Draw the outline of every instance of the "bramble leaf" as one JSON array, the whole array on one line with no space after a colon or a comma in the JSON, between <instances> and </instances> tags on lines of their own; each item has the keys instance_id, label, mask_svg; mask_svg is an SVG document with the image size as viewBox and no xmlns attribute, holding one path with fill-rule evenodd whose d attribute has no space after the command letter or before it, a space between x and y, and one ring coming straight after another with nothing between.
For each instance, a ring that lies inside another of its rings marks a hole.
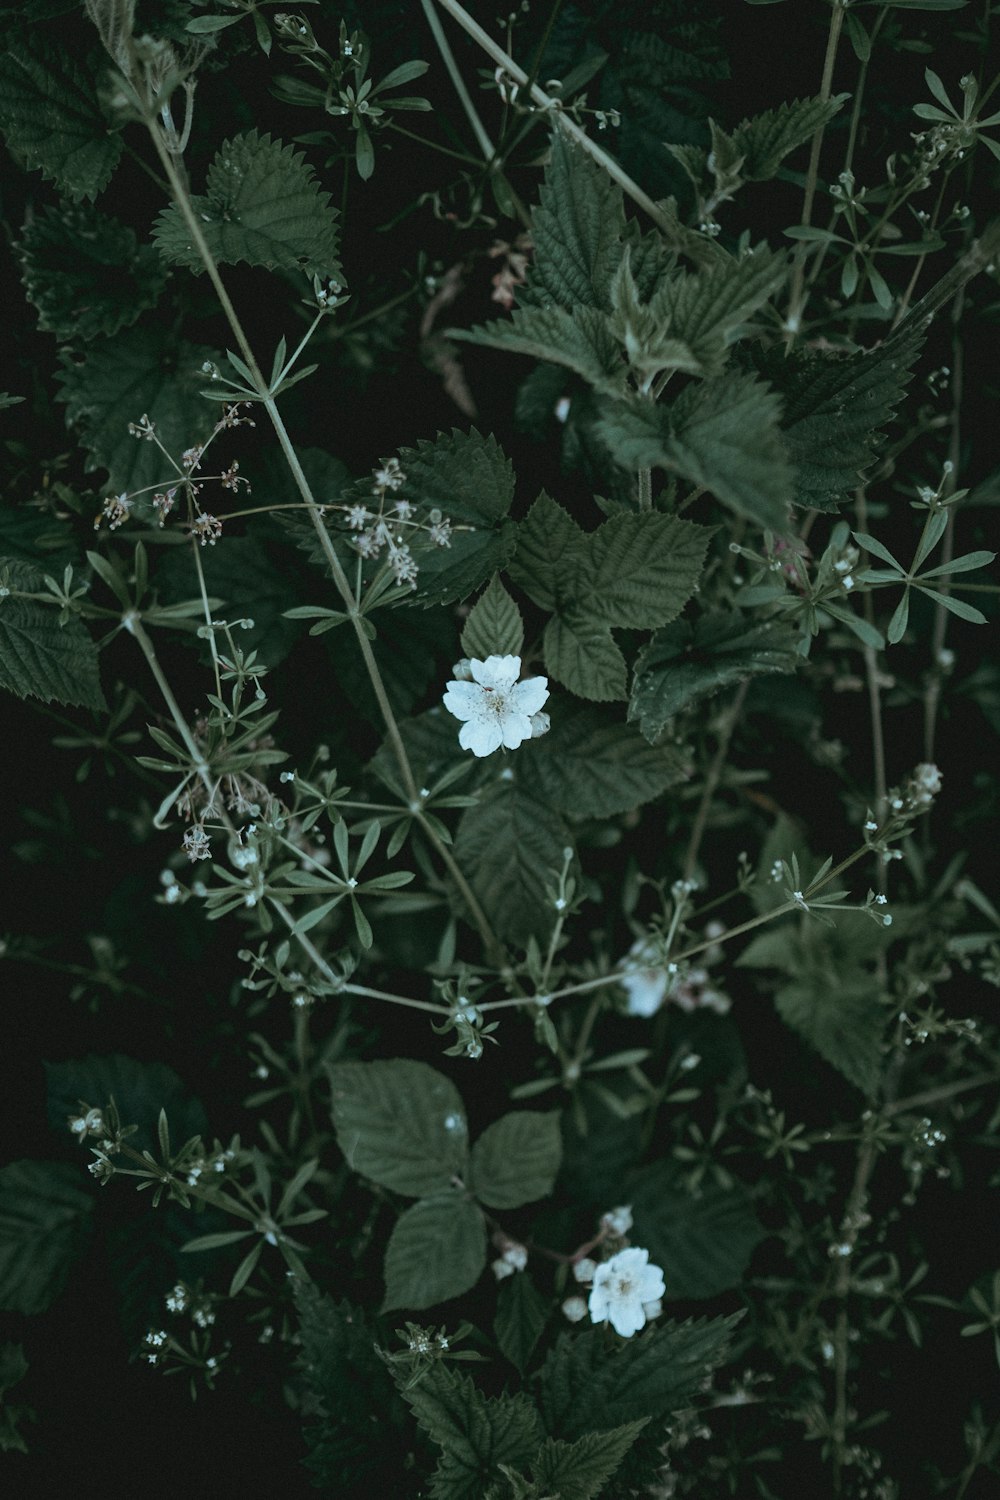
<instances>
[{"instance_id":1,"label":"bramble leaf","mask_svg":"<svg viewBox=\"0 0 1000 1500\"><path fill-rule=\"evenodd\" d=\"M528 1273L524 1271L509 1276L499 1284L497 1298L497 1311L494 1323L494 1332L501 1351L516 1369L523 1375L545 1326L550 1306L549 1300L540 1293Z\"/></svg>"},{"instance_id":2,"label":"bramble leaf","mask_svg":"<svg viewBox=\"0 0 1000 1500\"><path fill-rule=\"evenodd\" d=\"M639 1175L631 1191L636 1240L649 1250L651 1260L665 1268L665 1301L710 1298L739 1285L753 1252L765 1233L756 1215L750 1195L739 1183L727 1188L713 1182L703 1183L697 1192L691 1192L673 1168L660 1164Z\"/></svg>"},{"instance_id":3,"label":"bramble leaf","mask_svg":"<svg viewBox=\"0 0 1000 1500\"><path fill-rule=\"evenodd\" d=\"M524 629L519 610L497 575L494 576L473 607L462 631L461 642L464 655L470 659L485 660L490 654L520 656L523 647Z\"/></svg>"},{"instance_id":4,"label":"bramble leaf","mask_svg":"<svg viewBox=\"0 0 1000 1500\"><path fill-rule=\"evenodd\" d=\"M500 1117L479 1136L472 1149L467 1186L475 1197L489 1208L512 1209L547 1196L552 1192L561 1159L560 1118L558 1112L515 1111Z\"/></svg>"},{"instance_id":5,"label":"bramble leaf","mask_svg":"<svg viewBox=\"0 0 1000 1500\"><path fill-rule=\"evenodd\" d=\"M464 812L456 835L455 856L500 938L523 944L532 936L547 938L554 916L544 887L554 883L564 863L564 849L572 846L572 838L562 818L514 783L503 782Z\"/></svg>"},{"instance_id":6,"label":"bramble leaf","mask_svg":"<svg viewBox=\"0 0 1000 1500\"><path fill-rule=\"evenodd\" d=\"M486 1264L486 1228L480 1208L460 1191L454 1190L419 1200L401 1215L390 1237L385 1260L386 1291L382 1312L403 1308L421 1310L436 1306L468 1291L479 1278Z\"/></svg>"},{"instance_id":7,"label":"bramble leaf","mask_svg":"<svg viewBox=\"0 0 1000 1500\"><path fill-rule=\"evenodd\" d=\"M449 1188L454 1177L464 1175L468 1149L468 1130L462 1100L449 1079L423 1062L406 1059L365 1062L337 1063L330 1068L333 1120L339 1146L351 1169L392 1190L413 1197L430 1196Z\"/></svg>"},{"instance_id":8,"label":"bramble leaf","mask_svg":"<svg viewBox=\"0 0 1000 1500\"><path fill-rule=\"evenodd\" d=\"M562 814L590 817L610 817L629 812L660 795L667 787L687 778L689 772L685 756L675 748L650 745L633 727L621 723L619 715L583 704L554 707L550 732L521 750L522 781L544 802Z\"/></svg>"}]
</instances>

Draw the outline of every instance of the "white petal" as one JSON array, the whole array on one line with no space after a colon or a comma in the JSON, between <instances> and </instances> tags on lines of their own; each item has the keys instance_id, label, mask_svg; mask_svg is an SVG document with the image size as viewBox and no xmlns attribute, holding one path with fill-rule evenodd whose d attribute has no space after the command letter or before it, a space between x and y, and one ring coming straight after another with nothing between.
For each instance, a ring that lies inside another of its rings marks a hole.
<instances>
[{"instance_id":1,"label":"white petal","mask_svg":"<svg viewBox=\"0 0 1000 1500\"><path fill-rule=\"evenodd\" d=\"M530 717L541 709L549 696L546 677L534 677L517 684L510 693L509 700L518 710Z\"/></svg>"},{"instance_id":2,"label":"white petal","mask_svg":"<svg viewBox=\"0 0 1000 1500\"><path fill-rule=\"evenodd\" d=\"M630 1298L626 1301L620 1301L611 1308L609 1314L612 1325L619 1334L626 1337L631 1336L640 1330L645 1325L646 1317L641 1303L636 1298Z\"/></svg>"},{"instance_id":3,"label":"white petal","mask_svg":"<svg viewBox=\"0 0 1000 1500\"><path fill-rule=\"evenodd\" d=\"M651 1265L646 1268L638 1282L638 1295L643 1303L660 1301L665 1292L665 1283L662 1270L657 1266Z\"/></svg>"},{"instance_id":4,"label":"white petal","mask_svg":"<svg viewBox=\"0 0 1000 1500\"><path fill-rule=\"evenodd\" d=\"M443 703L446 709L457 718L464 720L472 718L481 711L484 690L476 684L462 681L451 681L443 698Z\"/></svg>"},{"instance_id":5,"label":"white petal","mask_svg":"<svg viewBox=\"0 0 1000 1500\"><path fill-rule=\"evenodd\" d=\"M470 669L476 682L483 686L502 691L508 691L516 682L521 670L521 659L517 656L502 656L492 655L483 661L474 660L470 661Z\"/></svg>"},{"instance_id":6,"label":"white petal","mask_svg":"<svg viewBox=\"0 0 1000 1500\"><path fill-rule=\"evenodd\" d=\"M488 721L474 720L464 723L459 734L459 741L462 748L470 750L478 757L484 757L496 751L500 746L502 737L498 721L494 718Z\"/></svg>"},{"instance_id":7,"label":"white petal","mask_svg":"<svg viewBox=\"0 0 1000 1500\"><path fill-rule=\"evenodd\" d=\"M609 1314L609 1301L605 1288L595 1282L588 1300L588 1308L592 1321L596 1323L605 1321Z\"/></svg>"},{"instance_id":8,"label":"white petal","mask_svg":"<svg viewBox=\"0 0 1000 1500\"><path fill-rule=\"evenodd\" d=\"M502 725L503 745L509 749L517 749L525 740L532 738L532 729L530 720L523 714L509 711L503 716Z\"/></svg>"}]
</instances>

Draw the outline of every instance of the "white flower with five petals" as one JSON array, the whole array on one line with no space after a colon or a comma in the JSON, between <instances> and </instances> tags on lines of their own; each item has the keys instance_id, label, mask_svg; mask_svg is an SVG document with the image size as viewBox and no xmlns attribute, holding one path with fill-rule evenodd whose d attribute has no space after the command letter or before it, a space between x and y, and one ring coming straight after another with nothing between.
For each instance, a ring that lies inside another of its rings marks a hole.
<instances>
[{"instance_id":1,"label":"white flower with five petals","mask_svg":"<svg viewBox=\"0 0 1000 1500\"><path fill-rule=\"evenodd\" d=\"M660 1311L655 1306L666 1292L662 1268L649 1264L648 1250L628 1247L597 1267L589 1300L589 1312L593 1323L610 1321L618 1334L627 1338L639 1331L650 1317Z\"/></svg>"},{"instance_id":2,"label":"white flower with five petals","mask_svg":"<svg viewBox=\"0 0 1000 1500\"><path fill-rule=\"evenodd\" d=\"M487 757L502 746L511 750L548 728L547 715L539 713L549 696L546 677L537 677L518 682L521 666L521 657L491 655L483 661L473 660L468 663L472 681L451 680L443 699L444 707L463 723L459 735L459 744L479 757Z\"/></svg>"}]
</instances>

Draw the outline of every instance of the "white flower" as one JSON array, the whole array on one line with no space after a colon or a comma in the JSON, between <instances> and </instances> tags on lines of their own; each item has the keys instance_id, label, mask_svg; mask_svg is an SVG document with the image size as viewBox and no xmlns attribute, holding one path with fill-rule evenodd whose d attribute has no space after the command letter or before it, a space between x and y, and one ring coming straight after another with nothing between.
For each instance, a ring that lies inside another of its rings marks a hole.
<instances>
[{"instance_id":1,"label":"white flower","mask_svg":"<svg viewBox=\"0 0 1000 1500\"><path fill-rule=\"evenodd\" d=\"M589 1300L590 1319L596 1323L610 1321L616 1332L626 1338L639 1331L647 1321L646 1304L656 1303L665 1293L665 1284L662 1269L649 1263L649 1253L646 1249L630 1248L621 1251L598 1267Z\"/></svg>"},{"instance_id":2,"label":"white flower","mask_svg":"<svg viewBox=\"0 0 1000 1500\"><path fill-rule=\"evenodd\" d=\"M632 973L623 975L620 982L628 995L627 1014L648 1019L658 1011L666 998L671 979L670 973L662 967L651 966ZM625 963L652 959L655 955L655 949L648 939L640 938L633 943L626 958Z\"/></svg>"},{"instance_id":3,"label":"white flower","mask_svg":"<svg viewBox=\"0 0 1000 1500\"><path fill-rule=\"evenodd\" d=\"M473 681L451 680L443 699L445 708L463 723L459 736L460 745L480 757L485 757L503 746L511 750L532 737L532 717L540 711L548 697L547 678L537 677L518 682L521 666L520 656L492 656L483 661L473 660L468 664Z\"/></svg>"},{"instance_id":4,"label":"white flower","mask_svg":"<svg viewBox=\"0 0 1000 1500\"><path fill-rule=\"evenodd\" d=\"M571 1296L562 1303L562 1310L564 1315L570 1322L575 1323L581 1321L587 1314L587 1304L581 1296Z\"/></svg>"},{"instance_id":5,"label":"white flower","mask_svg":"<svg viewBox=\"0 0 1000 1500\"><path fill-rule=\"evenodd\" d=\"M631 1206L617 1206L603 1215L600 1222L615 1234L621 1237L625 1236L633 1226L633 1220Z\"/></svg>"}]
</instances>

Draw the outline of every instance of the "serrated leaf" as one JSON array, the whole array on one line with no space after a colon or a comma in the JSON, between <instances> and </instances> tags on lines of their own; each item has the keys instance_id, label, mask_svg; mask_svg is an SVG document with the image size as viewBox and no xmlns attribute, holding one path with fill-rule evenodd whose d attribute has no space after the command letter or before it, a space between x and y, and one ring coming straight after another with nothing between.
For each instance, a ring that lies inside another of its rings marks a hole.
<instances>
[{"instance_id":1,"label":"serrated leaf","mask_svg":"<svg viewBox=\"0 0 1000 1500\"><path fill-rule=\"evenodd\" d=\"M524 637L523 623L517 606L501 582L498 575L494 575L484 592L473 606L462 632L461 643L464 656L474 660L484 660L491 655L521 655Z\"/></svg>"},{"instance_id":2,"label":"serrated leaf","mask_svg":"<svg viewBox=\"0 0 1000 1500\"><path fill-rule=\"evenodd\" d=\"M66 340L110 336L134 322L141 312L154 305L166 280L166 271L152 246L140 245L133 230L86 204L61 203L58 208L49 207L36 214L25 227L17 248L28 299L39 311L38 328Z\"/></svg>"},{"instance_id":3,"label":"serrated leaf","mask_svg":"<svg viewBox=\"0 0 1000 1500\"><path fill-rule=\"evenodd\" d=\"M532 236L535 254L530 281L532 300L550 301L571 311L576 307L607 308L610 283L620 258L625 222L621 191L604 170L558 128L552 132L549 157L538 205L532 213Z\"/></svg>"},{"instance_id":4,"label":"serrated leaf","mask_svg":"<svg viewBox=\"0 0 1000 1500\"><path fill-rule=\"evenodd\" d=\"M330 1068L333 1120L340 1148L352 1169L385 1187L409 1196L428 1196L450 1187L453 1178L464 1174L468 1148L468 1134L464 1108L458 1092L445 1076L424 1063L405 1058L367 1063L339 1063Z\"/></svg>"},{"instance_id":5,"label":"serrated leaf","mask_svg":"<svg viewBox=\"0 0 1000 1500\"><path fill-rule=\"evenodd\" d=\"M28 697L99 710L106 706L100 681L98 650L80 619L72 615L63 626L59 624L57 608L32 600L0 596L0 687L21 698ZM6 573L10 587L32 592L42 588L42 575L31 565L12 559L0 558L0 573Z\"/></svg>"},{"instance_id":6,"label":"serrated leaf","mask_svg":"<svg viewBox=\"0 0 1000 1500\"><path fill-rule=\"evenodd\" d=\"M109 182L123 148L119 134L113 133L98 104L96 79L101 62L94 56L80 65L67 50L42 38L37 29L0 55L0 128L11 150L24 158L28 166L38 170L74 200L93 199Z\"/></svg>"},{"instance_id":7,"label":"serrated leaf","mask_svg":"<svg viewBox=\"0 0 1000 1500\"><path fill-rule=\"evenodd\" d=\"M538 1414L528 1397L522 1394L491 1399L483 1395L468 1377L459 1375L439 1361L404 1396L422 1429L442 1451L428 1491L432 1500L481 1500L491 1481L501 1477L500 1465L521 1466L529 1460L543 1442L544 1434Z\"/></svg>"},{"instance_id":8,"label":"serrated leaf","mask_svg":"<svg viewBox=\"0 0 1000 1500\"><path fill-rule=\"evenodd\" d=\"M555 609L560 595L560 584L568 574L567 559L585 535L563 507L542 491L531 507L526 518L519 526L516 558L509 570L511 578L541 607L548 610Z\"/></svg>"},{"instance_id":9,"label":"serrated leaf","mask_svg":"<svg viewBox=\"0 0 1000 1500\"><path fill-rule=\"evenodd\" d=\"M850 96L844 93L825 100L819 97L796 100L742 121L732 133L736 149L743 158L739 174L747 181L765 181L773 178L785 157L798 146L804 144L839 111Z\"/></svg>"},{"instance_id":10,"label":"serrated leaf","mask_svg":"<svg viewBox=\"0 0 1000 1500\"><path fill-rule=\"evenodd\" d=\"M680 621L657 632L637 657L628 720L639 723L644 736L654 744L670 720L683 710L724 688L765 672L793 672L801 660L795 653L797 634L790 629L765 622L754 625L736 611L704 615L696 621Z\"/></svg>"},{"instance_id":11,"label":"serrated leaf","mask_svg":"<svg viewBox=\"0 0 1000 1500\"><path fill-rule=\"evenodd\" d=\"M80 361L64 353L58 399L67 405L66 423L79 429L81 441L88 454L87 471L107 469L109 487L118 492L132 492L150 485L170 483L175 476L154 443L138 440L128 433L128 425L148 413L164 446L177 456L209 433L217 412L199 393L206 380L201 367L216 352L205 347L174 343L167 331L154 328L126 330L111 340L94 342Z\"/></svg>"},{"instance_id":12,"label":"serrated leaf","mask_svg":"<svg viewBox=\"0 0 1000 1500\"><path fill-rule=\"evenodd\" d=\"M46 1310L62 1290L72 1262L81 1247L93 1207L93 1199L82 1165L76 1168L60 1163L23 1160L14 1162L0 1170L0 1310L32 1315Z\"/></svg>"},{"instance_id":13,"label":"serrated leaf","mask_svg":"<svg viewBox=\"0 0 1000 1500\"><path fill-rule=\"evenodd\" d=\"M672 1167L660 1164L640 1174L630 1189L636 1241L649 1250L650 1260L664 1267L665 1300L707 1299L740 1285L753 1252L765 1233L756 1215L750 1195L739 1183L727 1189L713 1182L703 1184L696 1194L688 1190L679 1174Z\"/></svg>"},{"instance_id":14,"label":"serrated leaf","mask_svg":"<svg viewBox=\"0 0 1000 1500\"><path fill-rule=\"evenodd\" d=\"M560 307L531 307L515 309L510 318L465 330L454 328L448 329L448 337L460 341L529 357L568 369L593 385L602 384L621 368L621 357L605 315L587 306L577 305L570 313Z\"/></svg>"},{"instance_id":15,"label":"serrated leaf","mask_svg":"<svg viewBox=\"0 0 1000 1500\"><path fill-rule=\"evenodd\" d=\"M557 1439L548 1439L533 1462L532 1476L541 1494L557 1494L560 1500L593 1500L601 1494L606 1483L615 1473L640 1434L648 1418L610 1430L587 1433L571 1444Z\"/></svg>"},{"instance_id":16,"label":"serrated leaf","mask_svg":"<svg viewBox=\"0 0 1000 1500\"><path fill-rule=\"evenodd\" d=\"M474 1144L470 1160L468 1186L473 1195L489 1208L512 1209L547 1196L552 1192L561 1159L560 1116L557 1112L514 1111L503 1116L488 1127Z\"/></svg>"},{"instance_id":17,"label":"serrated leaf","mask_svg":"<svg viewBox=\"0 0 1000 1500\"><path fill-rule=\"evenodd\" d=\"M883 1037L885 1033L886 1015L880 1001L879 987L874 977L857 971L853 974L815 968L803 979L781 987L775 994L775 1005L783 1020L808 1042L821 1056L867 1096L871 1096L877 1088L881 1070Z\"/></svg>"},{"instance_id":18,"label":"serrated leaf","mask_svg":"<svg viewBox=\"0 0 1000 1500\"><path fill-rule=\"evenodd\" d=\"M384 1269L386 1289L382 1312L400 1308L422 1310L446 1302L469 1290L478 1280L486 1264L486 1228L480 1208L460 1191L455 1190L420 1200L402 1214L393 1230L387 1249Z\"/></svg>"},{"instance_id":19,"label":"serrated leaf","mask_svg":"<svg viewBox=\"0 0 1000 1500\"><path fill-rule=\"evenodd\" d=\"M787 272L788 258L784 251L772 252L764 246L738 260L723 258L696 271L678 273L658 287L649 304L651 315L663 322L668 335L688 347L705 377L720 374L726 362L729 346L741 325L782 286Z\"/></svg>"},{"instance_id":20,"label":"serrated leaf","mask_svg":"<svg viewBox=\"0 0 1000 1500\"><path fill-rule=\"evenodd\" d=\"M282 567L273 547L252 535L228 537L216 548L199 549L199 561L209 596L223 601L216 613L230 620L242 617L253 619L253 629L239 631L239 644L245 652L256 650L260 661L271 669L284 660L301 632L301 626L284 617L284 612L297 596L295 580ZM154 581L159 601L167 605L200 598L198 573L191 546L170 548L156 570Z\"/></svg>"},{"instance_id":21,"label":"serrated leaf","mask_svg":"<svg viewBox=\"0 0 1000 1500\"><path fill-rule=\"evenodd\" d=\"M501 1351L522 1376L544 1328L550 1306L549 1300L540 1293L528 1273L521 1271L508 1277L500 1283L497 1296L497 1309L494 1325L494 1332Z\"/></svg>"},{"instance_id":22,"label":"serrated leaf","mask_svg":"<svg viewBox=\"0 0 1000 1500\"><path fill-rule=\"evenodd\" d=\"M626 698L627 667L623 655L615 642L607 625L589 618L581 611L570 611L553 617L547 624L543 639L543 649L546 667L550 675L576 695L593 702L617 701Z\"/></svg>"},{"instance_id":23,"label":"serrated leaf","mask_svg":"<svg viewBox=\"0 0 1000 1500\"><path fill-rule=\"evenodd\" d=\"M500 938L524 945L532 934L540 939L548 938L554 914L545 892L546 883L553 883L564 864L564 849L573 845L569 831L560 816L513 783L501 782L463 815L456 836L455 857Z\"/></svg>"},{"instance_id":24,"label":"serrated leaf","mask_svg":"<svg viewBox=\"0 0 1000 1500\"><path fill-rule=\"evenodd\" d=\"M669 515L646 513L613 516L580 544L575 556L579 558L576 576L566 582L581 606L612 625L649 630L674 620L692 594L702 570L711 530Z\"/></svg>"},{"instance_id":25,"label":"serrated leaf","mask_svg":"<svg viewBox=\"0 0 1000 1500\"><path fill-rule=\"evenodd\" d=\"M549 1435L569 1440L645 1417L656 1423L685 1405L727 1353L730 1332L741 1314L729 1317L685 1322L660 1321L630 1340L611 1345L598 1328L561 1334L541 1369L538 1386L539 1406Z\"/></svg>"},{"instance_id":26,"label":"serrated leaf","mask_svg":"<svg viewBox=\"0 0 1000 1500\"><path fill-rule=\"evenodd\" d=\"M581 705L554 707L550 732L521 749L522 778L541 800L562 814L602 818L629 812L659 796L667 787L685 779L690 772L684 755L674 748L650 745L635 729L622 723L615 713Z\"/></svg>"},{"instance_id":27,"label":"serrated leaf","mask_svg":"<svg viewBox=\"0 0 1000 1500\"><path fill-rule=\"evenodd\" d=\"M339 232L330 194L321 190L304 154L254 129L225 141L209 169L205 195L192 197L192 207L215 261L295 271L342 282L344 278L338 259ZM205 267L178 208L174 204L159 215L153 230L154 243L169 261L200 273Z\"/></svg>"}]
</instances>

